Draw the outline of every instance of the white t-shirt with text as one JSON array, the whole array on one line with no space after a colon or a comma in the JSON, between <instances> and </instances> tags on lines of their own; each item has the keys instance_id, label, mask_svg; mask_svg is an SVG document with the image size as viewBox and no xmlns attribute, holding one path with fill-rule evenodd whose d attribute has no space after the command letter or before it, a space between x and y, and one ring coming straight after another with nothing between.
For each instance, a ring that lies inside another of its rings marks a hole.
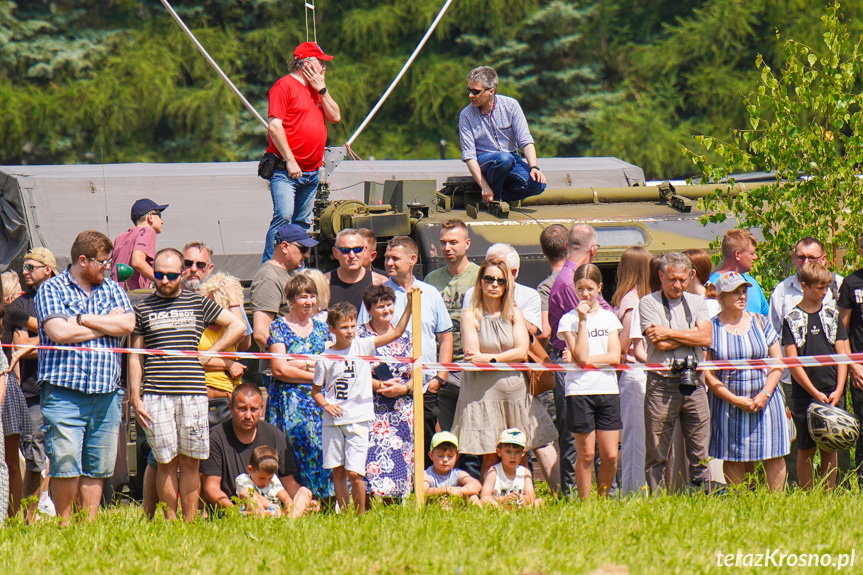
<instances>
[{"instance_id":1,"label":"white t-shirt with text","mask_svg":"<svg viewBox=\"0 0 863 575\"><path fill-rule=\"evenodd\" d=\"M343 411L342 416L335 418L326 411L322 411L322 424L328 426L344 425L372 421L374 416L371 368L369 362L348 360L342 361L323 359L315 363L314 385L320 385L327 403L340 406ZM356 356L374 356L376 352L374 337L354 338L349 348L340 350L330 349L325 352L329 355Z\"/></svg>"},{"instance_id":2,"label":"white t-shirt with text","mask_svg":"<svg viewBox=\"0 0 863 575\"><path fill-rule=\"evenodd\" d=\"M581 372L566 372L565 379L565 396L580 395L620 394L615 372L609 371L583 371ZM620 321L613 312L600 308L596 313L588 315L586 326L588 333L588 353L590 357L607 353L609 337L615 332L619 332L622 328ZM563 333L570 332L575 336L578 331L579 319L577 310L571 310L560 319L558 330L558 338L563 339Z\"/></svg>"}]
</instances>

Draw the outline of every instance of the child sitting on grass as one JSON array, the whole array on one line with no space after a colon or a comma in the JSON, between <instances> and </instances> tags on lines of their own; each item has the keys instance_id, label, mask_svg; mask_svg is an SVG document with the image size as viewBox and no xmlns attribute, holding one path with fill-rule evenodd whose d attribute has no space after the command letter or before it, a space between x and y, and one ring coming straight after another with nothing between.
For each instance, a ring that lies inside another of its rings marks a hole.
<instances>
[{"instance_id":1,"label":"child sitting on grass","mask_svg":"<svg viewBox=\"0 0 863 575\"><path fill-rule=\"evenodd\" d=\"M797 273L803 293L802 301L784 318L782 330L782 343L786 357L790 357L849 353L848 337L834 302L822 304L833 278L831 272L820 264L809 261ZM848 365L833 366L789 367L792 378L791 408L797 432L798 457L797 466L799 485L806 490L813 486L813 463L816 445L809 432L807 420L807 411L810 403L818 401L845 409L844 388ZM828 488L834 487L837 473L838 453L822 451L820 471Z\"/></svg>"},{"instance_id":2,"label":"child sitting on grass","mask_svg":"<svg viewBox=\"0 0 863 575\"><path fill-rule=\"evenodd\" d=\"M250 458L250 463L247 467L248 473L241 474L235 480L237 493L240 499L251 503L245 507L251 514L262 517L268 516L280 517L284 506L291 504L289 495L276 475L279 468L279 460L276 450L268 446L260 446L255 448Z\"/></svg>"},{"instance_id":3,"label":"child sitting on grass","mask_svg":"<svg viewBox=\"0 0 863 575\"><path fill-rule=\"evenodd\" d=\"M482 504L497 507L502 506L506 508L521 507L533 507L542 505L544 500L536 498L531 471L525 467L518 465L526 453L526 438L524 433L515 427L503 431L499 438L496 452L500 462L489 468L482 487L481 494Z\"/></svg>"},{"instance_id":4,"label":"child sitting on grass","mask_svg":"<svg viewBox=\"0 0 863 575\"><path fill-rule=\"evenodd\" d=\"M316 362L312 391L312 397L324 410L322 421L323 468L333 470L333 484L337 502L342 512L348 508L350 494L357 512L365 513L365 490L364 479L369 443L369 429L374 416L371 367L368 361L322 359ZM374 356L377 348L391 343L404 333L411 313L412 294L408 293L404 312L394 329L376 337L355 338L357 313L356 307L348 302L337 303L329 310L327 320L336 342L326 354L345 356Z\"/></svg>"},{"instance_id":5,"label":"child sitting on grass","mask_svg":"<svg viewBox=\"0 0 863 575\"><path fill-rule=\"evenodd\" d=\"M473 504L480 505L479 494L482 486L479 481L470 476L466 471L454 468L458 458L458 438L450 432L444 431L435 434L432 438L429 455L433 464L424 471L424 492L426 496L448 496L452 495L461 497Z\"/></svg>"}]
</instances>

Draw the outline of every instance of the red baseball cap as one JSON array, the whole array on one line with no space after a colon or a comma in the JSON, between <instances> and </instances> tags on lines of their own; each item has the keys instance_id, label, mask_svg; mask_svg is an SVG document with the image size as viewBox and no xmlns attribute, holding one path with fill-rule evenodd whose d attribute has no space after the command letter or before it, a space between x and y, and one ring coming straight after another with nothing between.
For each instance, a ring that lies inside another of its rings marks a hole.
<instances>
[{"instance_id":1,"label":"red baseball cap","mask_svg":"<svg viewBox=\"0 0 863 575\"><path fill-rule=\"evenodd\" d=\"M333 59L333 56L327 55L320 48L316 42L304 42L297 47L294 51L294 56L297 60L310 57L315 57L321 60L328 61Z\"/></svg>"}]
</instances>

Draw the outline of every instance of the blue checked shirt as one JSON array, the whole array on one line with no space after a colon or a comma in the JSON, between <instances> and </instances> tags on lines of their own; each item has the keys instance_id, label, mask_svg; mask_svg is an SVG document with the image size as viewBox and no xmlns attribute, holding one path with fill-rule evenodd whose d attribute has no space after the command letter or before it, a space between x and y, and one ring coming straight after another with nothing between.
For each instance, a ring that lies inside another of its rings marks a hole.
<instances>
[{"instance_id":1,"label":"blue checked shirt","mask_svg":"<svg viewBox=\"0 0 863 575\"><path fill-rule=\"evenodd\" d=\"M116 353L96 352L77 350L79 346L97 348L116 348L122 346L123 338L105 336L80 344L67 344L68 350L38 350L38 383L47 382L53 385L89 394L112 392L119 387L121 368L120 356ZM59 345L48 338L43 328L44 322L52 318L66 318L80 314L108 314L112 308L121 308L133 314L131 304L123 289L111 279L107 279L99 286L93 286L89 297L75 282L68 270L42 284L37 292L35 303L39 327L39 345Z\"/></svg>"},{"instance_id":2,"label":"blue checked shirt","mask_svg":"<svg viewBox=\"0 0 863 575\"><path fill-rule=\"evenodd\" d=\"M515 152L517 147L522 149L526 146L534 143L524 114L517 100L513 98L495 94L495 106L490 115L486 115L470 104L461 111L459 118L459 134L462 152L461 161L477 159L477 154L489 152Z\"/></svg>"}]
</instances>

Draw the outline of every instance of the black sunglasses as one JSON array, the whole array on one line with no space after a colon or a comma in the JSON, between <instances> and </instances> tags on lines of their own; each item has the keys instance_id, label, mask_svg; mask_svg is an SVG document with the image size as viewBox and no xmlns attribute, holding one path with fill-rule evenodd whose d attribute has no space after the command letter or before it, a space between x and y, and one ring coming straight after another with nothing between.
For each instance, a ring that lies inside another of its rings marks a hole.
<instances>
[{"instance_id":1,"label":"black sunglasses","mask_svg":"<svg viewBox=\"0 0 863 575\"><path fill-rule=\"evenodd\" d=\"M154 271L154 276L156 280L161 280L166 277L170 281L175 281L180 277L181 273L179 272L166 272Z\"/></svg>"},{"instance_id":2,"label":"black sunglasses","mask_svg":"<svg viewBox=\"0 0 863 575\"><path fill-rule=\"evenodd\" d=\"M309 246L304 246L300 244L296 243L292 244L299 250L301 254L305 254L309 252L310 250Z\"/></svg>"},{"instance_id":3,"label":"black sunglasses","mask_svg":"<svg viewBox=\"0 0 863 575\"><path fill-rule=\"evenodd\" d=\"M336 248L343 254L346 255L352 252L355 254L361 253L365 248L365 246L359 246L355 247L340 247Z\"/></svg>"},{"instance_id":4,"label":"black sunglasses","mask_svg":"<svg viewBox=\"0 0 863 575\"><path fill-rule=\"evenodd\" d=\"M496 278L490 275L486 275L481 278L487 285L494 285L496 284L500 286L506 286L506 278L500 277L502 278Z\"/></svg>"},{"instance_id":5,"label":"black sunglasses","mask_svg":"<svg viewBox=\"0 0 863 575\"><path fill-rule=\"evenodd\" d=\"M483 93L489 89L485 88L481 90L471 89L472 88L467 88L467 94L470 95L477 96Z\"/></svg>"},{"instance_id":6,"label":"black sunglasses","mask_svg":"<svg viewBox=\"0 0 863 575\"><path fill-rule=\"evenodd\" d=\"M184 266L187 268L197 267L197 269L202 270L206 269L208 265L207 263L200 261L196 261L185 259L184 262Z\"/></svg>"}]
</instances>

